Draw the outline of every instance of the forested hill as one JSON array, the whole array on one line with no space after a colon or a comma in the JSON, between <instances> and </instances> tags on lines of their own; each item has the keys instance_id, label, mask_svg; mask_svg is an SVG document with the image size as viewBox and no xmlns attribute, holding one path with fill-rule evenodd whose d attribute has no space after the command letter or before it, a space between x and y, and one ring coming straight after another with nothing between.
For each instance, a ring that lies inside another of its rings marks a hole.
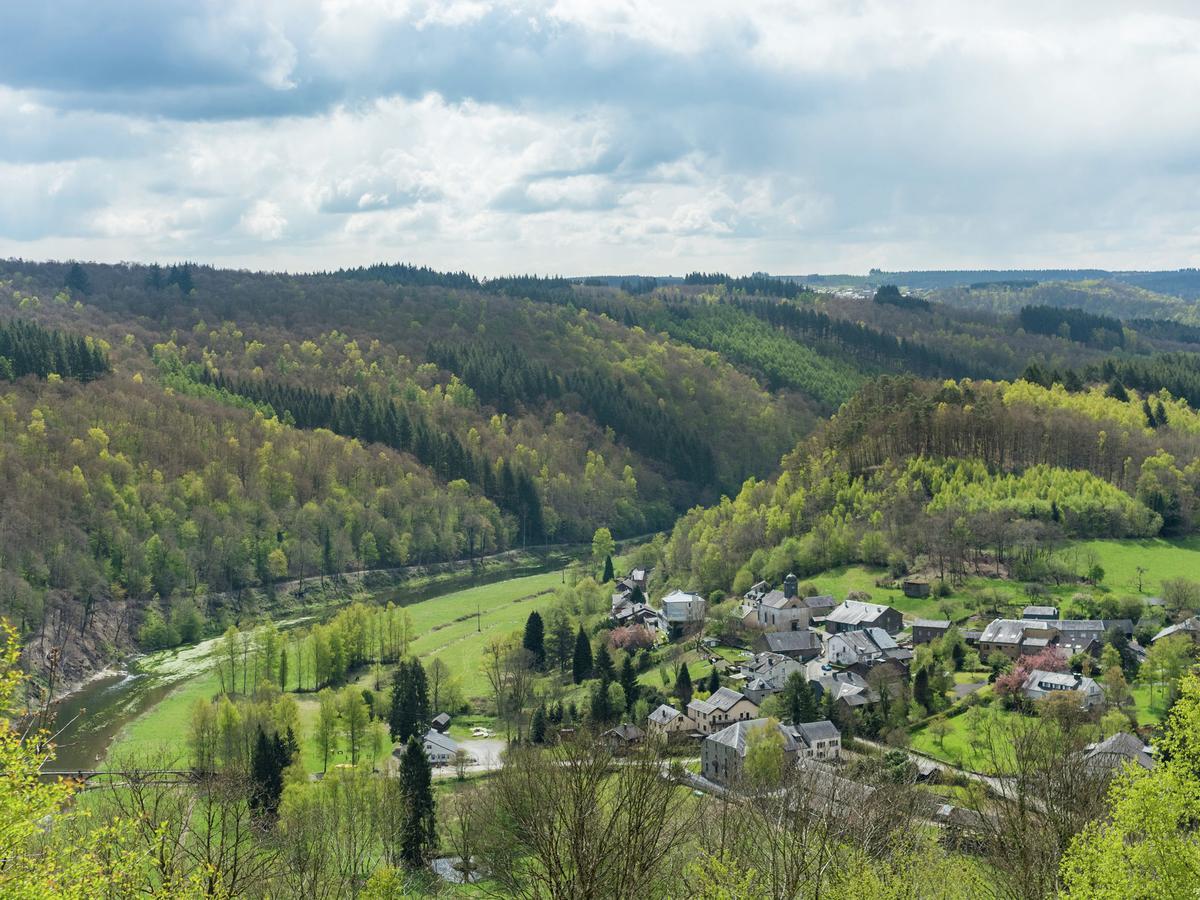
<instances>
[{"instance_id":1,"label":"forested hill","mask_svg":"<svg viewBox=\"0 0 1200 900\"><path fill-rule=\"evenodd\" d=\"M932 565L935 578L970 571L983 559L1005 565L1021 579L1045 578L1046 550L1064 539L1190 534L1200 526L1200 415L1186 402L1158 388L1141 393L1114 382L1085 383L1073 372L1074 388L1027 381L921 381L907 376L874 380L783 461L783 473L774 481L749 481L736 496L710 508L692 510L679 521L664 552L671 575L704 590L744 590L761 578L778 582L788 571L804 576L854 562L889 566L899 575L915 565Z\"/></svg>"},{"instance_id":2,"label":"forested hill","mask_svg":"<svg viewBox=\"0 0 1200 900\"><path fill-rule=\"evenodd\" d=\"M206 604L208 595L318 574L462 559L526 545L587 540L599 526L625 537L671 527L680 513L778 473L780 457L878 376L912 373L937 379L1091 378L1120 372L1142 391L1196 380L1176 358L1155 351L1182 347L1194 336L1175 320L1125 325L1091 312L963 310L935 302L885 302L817 294L789 281L698 272L672 284L629 278L616 283L518 276L489 280L400 264L304 275L241 272L187 264L152 266L7 262L0 266L0 610L17 622L37 659L60 647L91 655L75 668L96 664L104 650L127 645L152 613L161 615L175 641L247 612Z\"/></svg>"}]
</instances>

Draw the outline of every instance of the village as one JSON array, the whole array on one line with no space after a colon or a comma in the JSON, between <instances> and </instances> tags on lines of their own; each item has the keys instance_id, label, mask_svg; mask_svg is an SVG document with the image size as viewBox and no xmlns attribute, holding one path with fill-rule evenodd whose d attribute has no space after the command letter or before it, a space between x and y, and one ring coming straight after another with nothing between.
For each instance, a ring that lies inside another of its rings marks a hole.
<instances>
[{"instance_id":1,"label":"village","mask_svg":"<svg viewBox=\"0 0 1200 900\"><path fill-rule=\"evenodd\" d=\"M792 574L778 586L760 581L736 600L733 611L715 618L708 600L698 594L667 585L658 586L658 604L648 601L654 589L652 569L635 567L613 583L607 620L598 628L601 639L619 629L639 631L655 653L694 657L693 668L708 665L708 675L693 686L686 661L677 667L672 695L637 718L632 703L618 721L598 734L617 757L646 750L684 763L687 781L696 791L721 795L751 789L747 763L756 744L771 743L792 775L825 785L823 799L876 789L856 780L872 758L900 765L911 783L931 788L921 807L925 819L957 833L980 825L979 813L950 803L955 785L974 783L1003 796L1012 777L997 760L946 752L947 726L957 720L978 727L984 718L1065 717L1094 730L1095 737L1077 752L1082 770L1106 779L1127 763L1149 770L1157 763L1148 728L1138 728L1121 670L1144 665L1154 646L1170 644L1187 657L1200 636L1200 619L1189 615L1155 632L1148 648L1137 642L1133 619L1063 619L1055 606L1027 605L1015 617L963 623L906 614L856 591L841 599L811 592ZM459 773L500 768L503 755L489 729L478 728L460 745L446 734L451 718L443 713L435 716L422 744L432 765ZM897 583L905 597L921 600L930 596L930 579L908 576ZM595 722L572 722L532 740L546 744L576 739L577 727ZM908 736L913 732L935 736L920 746ZM489 738L492 752L486 761L476 754ZM1162 606L1161 598L1147 598L1147 607Z\"/></svg>"}]
</instances>

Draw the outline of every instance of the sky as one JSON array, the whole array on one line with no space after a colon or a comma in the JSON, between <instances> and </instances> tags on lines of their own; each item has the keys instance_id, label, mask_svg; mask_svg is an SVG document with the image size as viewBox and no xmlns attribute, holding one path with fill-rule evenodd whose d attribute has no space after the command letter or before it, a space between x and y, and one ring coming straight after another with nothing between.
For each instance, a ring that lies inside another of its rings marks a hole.
<instances>
[{"instance_id":1,"label":"sky","mask_svg":"<svg viewBox=\"0 0 1200 900\"><path fill-rule=\"evenodd\" d=\"M480 274L680 274L697 269L781 274L962 267L1174 268L1200 265L1200 9L1196 2L853 0L573 0L496 3L485 0L0 0L0 257L166 262L186 259L242 268L306 271L397 260Z\"/></svg>"}]
</instances>

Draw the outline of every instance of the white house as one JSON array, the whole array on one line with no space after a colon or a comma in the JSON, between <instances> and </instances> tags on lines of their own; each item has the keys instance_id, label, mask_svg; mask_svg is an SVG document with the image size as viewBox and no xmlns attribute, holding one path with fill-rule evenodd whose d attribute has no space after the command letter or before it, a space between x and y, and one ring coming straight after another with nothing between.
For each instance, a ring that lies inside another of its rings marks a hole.
<instances>
[{"instance_id":1,"label":"white house","mask_svg":"<svg viewBox=\"0 0 1200 900\"><path fill-rule=\"evenodd\" d=\"M442 766L451 764L458 749L457 743L447 735L438 732L430 728L423 737L423 748L428 760L432 766Z\"/></svg>"},{"instance_id":2,"label":"white house","mask_svg":"<svg viewBox=\"0 0 1200 900\"><path fill-rule=\"evenodd\" d=\"M1077 692L1081 698L1081 707L1088 709L1104 702L1104 691L1092 678L1069 672L1065 673L1050 672L1041 670L1033 670L1026 679L1022 691L1024 696L1033 700L1041 699L1057 692L1066 691Z\"/></svg>"},{"instance_id":3,"label":"white house","mask_svg":"<svg viewBox=\"0 0 1200 900\"><path fill-rule=\"evenodd\" d=\"M706 602L700 595L678 590L674 590L662 599L663 617L670 626L682 626L704 622Z\"/></svg>"}]
</instances>

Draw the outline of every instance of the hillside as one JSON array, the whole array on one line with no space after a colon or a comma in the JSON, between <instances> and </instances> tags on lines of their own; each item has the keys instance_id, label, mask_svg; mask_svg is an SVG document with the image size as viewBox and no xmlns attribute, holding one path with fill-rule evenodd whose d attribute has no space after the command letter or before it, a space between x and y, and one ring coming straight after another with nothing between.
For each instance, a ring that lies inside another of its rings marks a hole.
<instances>
[{"instance_id":1,"label":"hillside","mask_svg":"<svg viewBox=\"0 0 1200 900\"><path fill-rule=\"evenodd\" d=\"M782 475L772 481L749 481L735 497L681 517L664 552L670 574L701 589L742 592L761 577L777 582L789 571L805 576L854 562L889 566L898 574L920 565L938 578L998 566L1030 578L1064 539L1145 537L1189 534L1195 530L1200 444L1197 415L1186 403L1165 393L1114 399L1101 384L1070 391L1027 382L929 382L905 377L880 379L865 387L814 435L784 459Z\"/></svg>"},{"instance_id":2,"label":"hillside","mask_svg":"<svg viewBox=\"0 0 1200 900\"><path fill-rule=\"evenodd\" d=\"M118 266L8 261L0 264L0 382L4 550L0 563L0 612L15 620L38 667L58 652L69 678L93 671L155 624L155 645L212 633L243 612L208 595L317 575L473 558L515 547L585 541L602 525L621 538L670 528L687 509L756 490L777 474L780 458L848 400L859 397L820 432L830 440L882 375L980 379L1091 382L1121 380L1141 392L1169 391L1194 403L1200 381L1186 355L1158 352L1188 345L1186 327L1165 319L1124 326L1095 312L1067 312L1060 328L1053 305L970 311L937 302L902 306L813 292L786 281L696 273L673 283L513 277L491 281L399 265L305 275L242 272L201 266ZM726 586L754 549L768 549L813 521L782 522L776 512L744 555L734 540L718 561L677 563L707 586ZM862 413L903 433L914 411ZM867 446L843 437L829 451L856 460ZM1191 420L1169 403L1173 434ZM1146 436L1139 460L1158 446Z\"/></svg>"}]
</instances>

